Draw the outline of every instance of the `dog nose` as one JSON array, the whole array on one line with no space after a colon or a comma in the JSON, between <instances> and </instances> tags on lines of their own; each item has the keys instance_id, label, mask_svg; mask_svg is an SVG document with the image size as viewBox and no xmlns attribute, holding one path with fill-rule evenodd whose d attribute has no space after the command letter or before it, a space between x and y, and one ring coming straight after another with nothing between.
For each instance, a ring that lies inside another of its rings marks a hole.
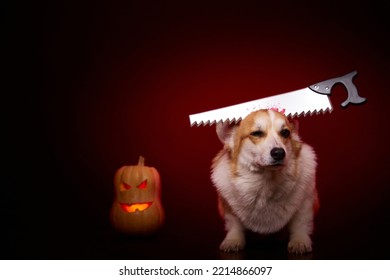
<instances>
[{"instance_id":1,"label":"dog nose","mask_svg":"<svg viewBox=\"0 0 390 280\"><path fill-rule=\"evenodd\" d=\"M284 159L285 155L285 152L283 148L273 148L270 153L272 158L275 160L279 161L283 159Z\"/></svg>"}]
</instances>

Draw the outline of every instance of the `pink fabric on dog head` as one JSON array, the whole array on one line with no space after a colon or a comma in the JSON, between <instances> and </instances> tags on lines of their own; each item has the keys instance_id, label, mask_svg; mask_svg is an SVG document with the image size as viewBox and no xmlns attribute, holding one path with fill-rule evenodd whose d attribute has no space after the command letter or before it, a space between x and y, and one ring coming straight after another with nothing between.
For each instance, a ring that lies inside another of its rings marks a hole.
<instances>
[{"instance_id":1,"label":"pink fabric on dog head","mask_svg":"<svg viewBox=\"0 0 390 280\"><path fill-rule=\"evenodd\" d=\"M280 113L285 114L286 109L285 109L274 107L270 108L267 109L272 110Z\"/></svg>"}]
</instances>

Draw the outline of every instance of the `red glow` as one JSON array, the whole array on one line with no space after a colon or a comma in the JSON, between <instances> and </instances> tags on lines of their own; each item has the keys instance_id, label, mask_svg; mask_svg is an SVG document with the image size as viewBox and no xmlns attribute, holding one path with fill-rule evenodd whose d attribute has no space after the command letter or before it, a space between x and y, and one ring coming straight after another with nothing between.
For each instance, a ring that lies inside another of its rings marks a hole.
<instances>
[{"instance_id":1,"label":"red glow","mask_svg":"<svg viewBox=\"0 0 390 280\"><path fill-rule=\"evenodd\" d=\"M137 186L137 188L141 189L145 189L147 186L147 180L144 180L142 183Z\"/></svg>"},{"instance_id":2,"label":"red glow","mask_svg":"<svg viewBox=\"0 0 390 280\"><path fill-rule=\"evenodd\" d=\"M120 188L122 192L123 191L128 190L132 188L132 186L128 184L124 183L122 183ZM137 188L141 189L145 189L147 186L147 179L145 180L138 185Z\"/></svg>"},{"instance_id":3,"label":"red glow","mask_svg":"<svg viewBox=\"0 0 390 280\"><path fill-rule=\"evenodd\" d=\"M125 188L127 190L131 188L131 186L125 183L123 183L124 190Z\"/></svg>"}]
</instances>

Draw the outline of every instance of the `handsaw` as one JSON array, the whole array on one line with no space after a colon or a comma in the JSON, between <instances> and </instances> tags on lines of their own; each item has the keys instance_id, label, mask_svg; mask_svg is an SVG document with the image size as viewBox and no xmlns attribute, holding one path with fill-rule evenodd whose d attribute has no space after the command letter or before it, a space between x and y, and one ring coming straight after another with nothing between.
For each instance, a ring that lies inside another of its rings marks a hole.
<instances>
[{"instance_id":1,"label":"handsaw","mask_svg":"<svg viewBox=\"0 0 390 280\"><path fill-rule=\"evenodd\" d=\"M302 89L263 98L243 103L217 109L195 114L189 116L191 126L211 125L222 122L237 123L243 119L252 112L262 109L273 109L282 112L288 117L304 116L328 112L332 112L333 108L329 96L334 85L340 83L344 85L348 93L347 99L341 103L341 107L346 107L349 103L356 104L360 104L366 101L366 98L360 96L356 87L353 82L353 78L358 74L356 70L345 75L316 83L308 87Z\"/></svg>"}]
</instances>

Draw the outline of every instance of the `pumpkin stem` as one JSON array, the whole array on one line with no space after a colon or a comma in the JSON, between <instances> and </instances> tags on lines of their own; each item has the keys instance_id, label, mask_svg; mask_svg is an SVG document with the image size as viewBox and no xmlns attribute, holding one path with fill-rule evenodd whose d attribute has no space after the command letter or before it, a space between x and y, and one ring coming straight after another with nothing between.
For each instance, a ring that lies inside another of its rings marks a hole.
<instances>
[{"instance_id":1,"label":"pumpkin stem","mask_svg":"<svg viewBox=\"0 0 390 280\"><path fill-rule=\"evenodd\" d=\"M141 156L139 157L138 166L144 166L145 158Z\"/></svg>"}]
</instances>

